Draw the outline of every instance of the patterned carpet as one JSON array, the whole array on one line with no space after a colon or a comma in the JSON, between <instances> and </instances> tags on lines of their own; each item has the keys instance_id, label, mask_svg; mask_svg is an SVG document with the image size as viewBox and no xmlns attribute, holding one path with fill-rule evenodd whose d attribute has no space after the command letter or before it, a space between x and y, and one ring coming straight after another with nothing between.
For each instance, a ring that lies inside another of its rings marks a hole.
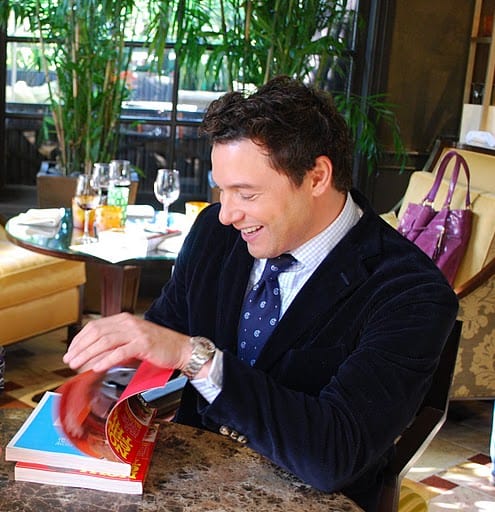
<instances>
[{"instance_id":1,"label":"patterned carpet","mask_svg":"<svg viewBox=\"0 0 495 512\"><path fill-rule=\"evenodd\" d=\"M453 511L474 512L495 512L495 488L489 481L491 466L489 454L489 443L491 427L492 401L463 401L461 402L451 402L447 421L423 455L405 477L404 483L422 496L428 504L428 512L449 512Z\"/></svg>"},{"instance_id":2,"label":"patterned carpet","mask_svg":"<svg viewBox=\"0 0 495 512\"><path fill-rule=\"evenodd\" d=\"M65 352L67 337L67 329L62 329L6 347L6 358L5 387L4 391L0 396L0 407L33 407L35 403L32 398L44 391L57 387L74 374L62 361L62 357Z\"/></svg>"}]
</instances>

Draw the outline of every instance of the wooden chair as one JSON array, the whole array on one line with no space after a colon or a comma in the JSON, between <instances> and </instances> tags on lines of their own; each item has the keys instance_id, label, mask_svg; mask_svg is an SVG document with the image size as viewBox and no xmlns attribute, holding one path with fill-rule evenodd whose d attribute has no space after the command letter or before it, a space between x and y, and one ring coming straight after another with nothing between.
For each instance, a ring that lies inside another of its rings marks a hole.
<instances>
[{"instance_id":1,"label":"wooden chair","mask_svg":"<svg viewBox=\"0 0 495 512\"><path fill-rule=\"evenodd\" d=\"M397 441L395 446L396 450L394 457L386 470L385 482L378 509L379 512L395 512L399 510L399 496L402 479L423 453L442 426L447 416L450 389L455 365L461 332L462 322L457 320L446 342L437 368L434 374L430 388L414 420Z\"/></svg>"}]
</instances>

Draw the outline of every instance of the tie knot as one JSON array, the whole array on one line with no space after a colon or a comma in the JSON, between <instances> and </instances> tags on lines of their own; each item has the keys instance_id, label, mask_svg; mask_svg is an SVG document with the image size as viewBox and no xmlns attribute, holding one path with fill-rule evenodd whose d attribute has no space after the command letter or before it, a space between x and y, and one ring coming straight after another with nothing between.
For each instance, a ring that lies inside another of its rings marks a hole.
<instances>
[{"instance_id":1,"label":"tie knot","mask_svg":"<svg viewBox=\"0 0 495 512\"><path fill-rule=\"evenodd\" d=\"M282 272L288 269L292 264L296 263L296 259L292 255L288 254L283 254L275 258L271 258L267 259L265 267L263 274L262 279L272 279L276 278Z\"/></svg>"}]
</instances>

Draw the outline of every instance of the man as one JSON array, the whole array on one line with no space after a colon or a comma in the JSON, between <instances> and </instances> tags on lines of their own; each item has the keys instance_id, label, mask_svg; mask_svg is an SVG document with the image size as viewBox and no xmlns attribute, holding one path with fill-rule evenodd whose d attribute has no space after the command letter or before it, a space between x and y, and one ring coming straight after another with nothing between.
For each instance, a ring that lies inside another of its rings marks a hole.
<instances>
[{"instance_id":1,"label":"man","mask_svg":"<svg viewBox=\"0 0 495 512\"><path fill-rule=\"evenodd\" d=\"M411 421L425 394L457 312L456 296L434 264L418 249L380 219L362 195L351 189L351 150L347 128L328 95L285 77L274 79L247 98L238 93L229 93L212 103L204 119L203 132L211 138L213 178L221 191L221 201L202 211L185 242L172 277L142 320L125 313L90 323L72 342L64 360L73 368L92 368L99 373L130 359L148 360L160 366L178 368L191 378L184 390L176 421L222 433L246 444L311 485L326 492L342 491L368 511L375 510L381 487L381 473L396 438ZM244 322L258 319L250 311L250 289L267 288L269 279L275 284L269 299L260 300L260 307L275 302L279 312L269 315L275 328L264 345L257 340L265 328L244 327ZM280 264L270 259L289 253L293 261L276 277L260 279L267 257L274 269Z\"/></svg>"}]
</instances>

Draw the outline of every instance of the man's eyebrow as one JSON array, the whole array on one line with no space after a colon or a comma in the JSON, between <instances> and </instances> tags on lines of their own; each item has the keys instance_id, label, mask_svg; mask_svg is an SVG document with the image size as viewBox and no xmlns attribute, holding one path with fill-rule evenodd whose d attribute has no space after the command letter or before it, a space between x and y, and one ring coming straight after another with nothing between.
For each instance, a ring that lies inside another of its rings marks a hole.
<instances>
[{"instance_id":1,"label":"man's eyebrow","mask_svg":"<svg viewBox=\"0 0 495 512\"><path fill-rule=\"evenodd\" d=\"M254 185L249 183L241 182L237 182L239 183L234 183L230 184L226 187L222 187L225 189L225 188L232 189L254 189L259 188Z\"/></svg>"}]
</instances>

